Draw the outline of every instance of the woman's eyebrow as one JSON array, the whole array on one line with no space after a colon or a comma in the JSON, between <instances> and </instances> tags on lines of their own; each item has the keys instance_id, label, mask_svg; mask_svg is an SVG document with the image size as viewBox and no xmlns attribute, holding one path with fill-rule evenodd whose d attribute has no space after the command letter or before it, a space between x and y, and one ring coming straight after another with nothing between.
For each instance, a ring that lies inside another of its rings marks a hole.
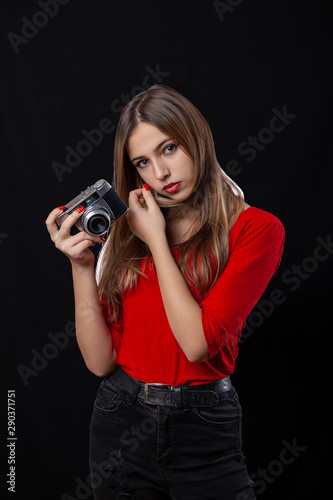
<instances>
[{"instance_id":1,"label":"woman's eyebrow","mask_svg":"<svg viewBox=\"0 0 333 500\"><path fill-rule=\"evenodd\" d=\"M153 152L155 153L156 151L168 141L172 138L167 138L157 145ZM144 158L145 158L144 156L141 156L134 158L130 161L133 162L139 159Z\"/></svg>"}]
</instances>

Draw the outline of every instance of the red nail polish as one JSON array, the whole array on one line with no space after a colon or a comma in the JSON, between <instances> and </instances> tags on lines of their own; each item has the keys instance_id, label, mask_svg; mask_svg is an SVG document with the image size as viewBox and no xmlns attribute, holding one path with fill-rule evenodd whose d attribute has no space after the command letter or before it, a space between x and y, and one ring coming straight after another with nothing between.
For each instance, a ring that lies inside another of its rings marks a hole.
<instances>
[{"instance_id":1,"label":"red nail polish","mask_svg":"<svg viewBox=\"0 0 333 500\"><path fill-rule=\"evenodd\" d=\"M85 209L85 207L81 206L83 207L81 207L78 209L77 210L78 213L82 213Z\"/></svg>"},{"instance_id":2,"label":"red nail polish","mask_svg":"<svg viewBox=\"0 0 333 500\"><path fill-rule=\"evenodd\" d=\"M104 243L106 240L106 238L102 237L101 235L100 238Z\"/></svg>"},{"instance_id":3,"label":"red nail polish","mask_svg":"<svg viewBox=\"0 0 333 500\"><path fill-rule=\"evenodd\" d=\"M150 189L148 185L146 184L145 183L143 187L146 191L150 191Z\"/></svg>"},{"instance_id":4,"label":"red nail polish","mask_svg":"<svg viewBox=\"0 0 333 500\"><path fill-rule=\"evenodd\" d=\"M67 207L65 206L61 206L57 208L60 210L63 210Z\"/></svg>"}]
</instances>

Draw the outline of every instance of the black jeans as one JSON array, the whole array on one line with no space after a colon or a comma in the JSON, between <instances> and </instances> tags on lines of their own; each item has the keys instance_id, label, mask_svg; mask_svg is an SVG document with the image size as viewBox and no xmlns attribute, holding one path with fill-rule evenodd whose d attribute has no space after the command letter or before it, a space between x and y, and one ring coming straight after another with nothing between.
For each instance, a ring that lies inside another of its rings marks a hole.
<instances>
[{"instance_id":1,"label":"black jeans","mask_svg":"<svg viewBox=\"0 0 333 500\"><path fill-rule=\"evenodd\" d=\"M95 500L125 499L132 500L251 500L255 499L251 481L246 468L242 451L241 424L241 408L236 391L232 385L229 391L218 393L218 403L212 407L171 408L164 406L150 406L141 398L125 390L113 380L112 373L101 382L95 401L90 430L90 474Z\"/></svg>"}]
</instances>

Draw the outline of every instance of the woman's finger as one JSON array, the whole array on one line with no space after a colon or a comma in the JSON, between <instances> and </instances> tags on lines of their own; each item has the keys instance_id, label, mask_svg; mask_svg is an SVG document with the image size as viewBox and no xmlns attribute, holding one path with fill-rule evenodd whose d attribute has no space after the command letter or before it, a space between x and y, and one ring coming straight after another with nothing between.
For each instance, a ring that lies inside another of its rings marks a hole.
<instances>
[{"instance_id":1,"label":"woman's finger","mask_svg":"<svg viewBox=\"0 0 333 500\"><path fill-rule=\"evenodd\" d=\"M66 254L68 257L76 259L78 254L79 253L88 248L95 245L96 243L100 244L104 243L107 239L97 236L93 236L83 231L80 232L72 236L65 237L61 237L59 230L58 235L54 240L56 248Z\"/></svg>"},{"instance_id":2,"label":"woman's finger","mask_svg":"<svg viewBox=\"0 0 333 500\"><path fill-rule=\"evenodd\" d=\"M69 236L72 227L82 215L84 211L84 207L80 207L80 208L71 213L63 222L59 230L59 234L63 236Z\"/></svg>"},{"instance_id":3,"label":"woman's finger","mask_svg":"<svg viewBox=\"0 0 333 500\"><path fill-rule=\"evenodd\" d=\"M142 209L142 205L140 201L140 198L142 198L142 189L138 189L131 191L129 194L129 207L130 209L138 208Z\"/></svg>"},{"instance_id":4,"label":"woman's finger","mask_svg":"<svg viewBox=\"0 0 333 500\"><path fill-rule=\"evenodd\" d=\"M148 209L152 209L153 208L158 207L158 206L154 197L148 185L146 184L144 184L144 186L142 190L142 195L147 205Z\"/></svg>"},{"instance_id":5,"label":"woman's finger","mask_svg":"<svg viewBox=\"0 0 333 500\"><path fill-rule=\"evenodd\" d=\"M52 210L45 221L46 226L49 233L51 237L51 239L58 233L58 229L55 222L58 215L60 215L65 207L60 207L53 210Z\"/></svg>"},{"instance_id":6,"label":"woman's finger","mask_svg":"<svg viewBox=\"0 0 333 500\"><path fill-rule=\"evenodd\" d=\"M71 235L69 239L72 247L76 246L82 242L83 241L90 241L93 243L101 243L105 241L105 238L103 238L99 236L94 236L87 233L83 231L80 231L80 232L72 236Z\"/></svg>"},{"instance_id":7,"label":"woman's finger","mask_svg":"<svg viewBox=\"0 0 333 500\"><path fill-rule=\"evenodd\" d=\"M145 208L146 210L150 208L151 209L158 206L153 195L148 186L145 183L143 188L131 191L129 197L129 207L133 209L138 208ZM146 207L143 207L143 204L146 204Z\"/></svg>"},{"instance_id":8,"label":"woman's finger","mask_svg":"<svg viewBox=\"0 0 333 500\"><path fill-rule=\"evenodd\" d=\"M88 240L87 239L82 241L73 247L69 249L63 248L65 249L61 249L65 255L66 255L71 259L77 261L79 261L84 258L86 253L89 248L95 246L96 243L94 241Z\"/></svg>"}]
</instances>

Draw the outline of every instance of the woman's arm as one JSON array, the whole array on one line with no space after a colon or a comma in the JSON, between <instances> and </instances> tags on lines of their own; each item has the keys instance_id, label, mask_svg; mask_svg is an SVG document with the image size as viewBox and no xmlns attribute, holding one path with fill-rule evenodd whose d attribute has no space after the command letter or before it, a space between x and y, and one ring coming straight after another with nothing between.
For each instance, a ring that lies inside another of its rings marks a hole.
<instances>
[{"instance_id":1,"label":"woman's arm","mask_svg":"<svg viewBox=\"0 0 333 500\"><path fill-rule=\"evenodd\" d=\"M207 360L209 355L202 324L201 308L192 295L188 286L171 253L165 233L165 220L150 191L140 189L131 192L129 200L129 210L127 217L130 229L134 234L147 243L153 256L164 306L171 330L181 348L190 362L201 362ZM144 197L148 209L143 209L139 200L140 196Z\"/></svg>"},{"instance_id":2,"label":"woman's arm","mask_svg":"<svg viewBox=\"0 0 333 500\"><path fill-rule=\"evenodd\" d=\"M208 348L202 325L201 311L201 307L193 297L187 284L174 259L168 245L167 239L156 239L149 247L153 256L164 306L170 327L178 343L190 362L202 362L208 359L209 355Z\"/></svg>"},{"instance_id":3,"label":"woman's arm","mask_svg":"<svg viewBox=\"0 0 333 500\"><path fill-rule=\"evenodd\" d=\"M237 231L231 230L230 249L229 259L223 272L206 297L201 301L200 306L202 310L202 323L211 359L227 344L235 345L240 339L241 332L249 315L264 292L280 263L284 247L285 233L283 225L276 217L269 213L255 208L250 217L243 215L243 223L239 225ZM270 316L275 308L275 304L284 302L283 295L280 290L276 290L271 293L277 292L277 302L262 301L263 310L258 314L263 318ZM269 310L266 309L268 302Z\"/></svg>"},{"instance_id":4,"label":"woman's arm","mask_svg":"<svg viewBox=\"0 0 333 500\"><path fill-rule=\"evenodd\" d=\"M94 237L84 232L80 232L74 236L70 236L70 230L80 216L81 212L75 212L66 219L58 231L55 222L56 217L61 213L61 209L56 209L51 212L46 221L47 228L56 247L69 257L72 267L75 302L76 337L82 355L89 370L98 376L105 376L115 368L117 359L112 340L112 336L105 320L99 301L98 292L94 269L94 255L88 248L101 241L99 237Z\"/></svg>"},{"instance_id":5,"label":"woman's arm","mask_svg":"<svg viewBox=\"0 0 333 500\"><path fill-rule=\"evenodd\" d=\"M72 272L74 289L76 336L79 347L87 367L91 372L100 377L107 375L115 368L117 361L117 357L113 345L111 332L105 321L101 306L99 300L98 292L94 269L93 267L87 268L82 268L78 265L72 262Z\"/></svg>"}]
</instances>

